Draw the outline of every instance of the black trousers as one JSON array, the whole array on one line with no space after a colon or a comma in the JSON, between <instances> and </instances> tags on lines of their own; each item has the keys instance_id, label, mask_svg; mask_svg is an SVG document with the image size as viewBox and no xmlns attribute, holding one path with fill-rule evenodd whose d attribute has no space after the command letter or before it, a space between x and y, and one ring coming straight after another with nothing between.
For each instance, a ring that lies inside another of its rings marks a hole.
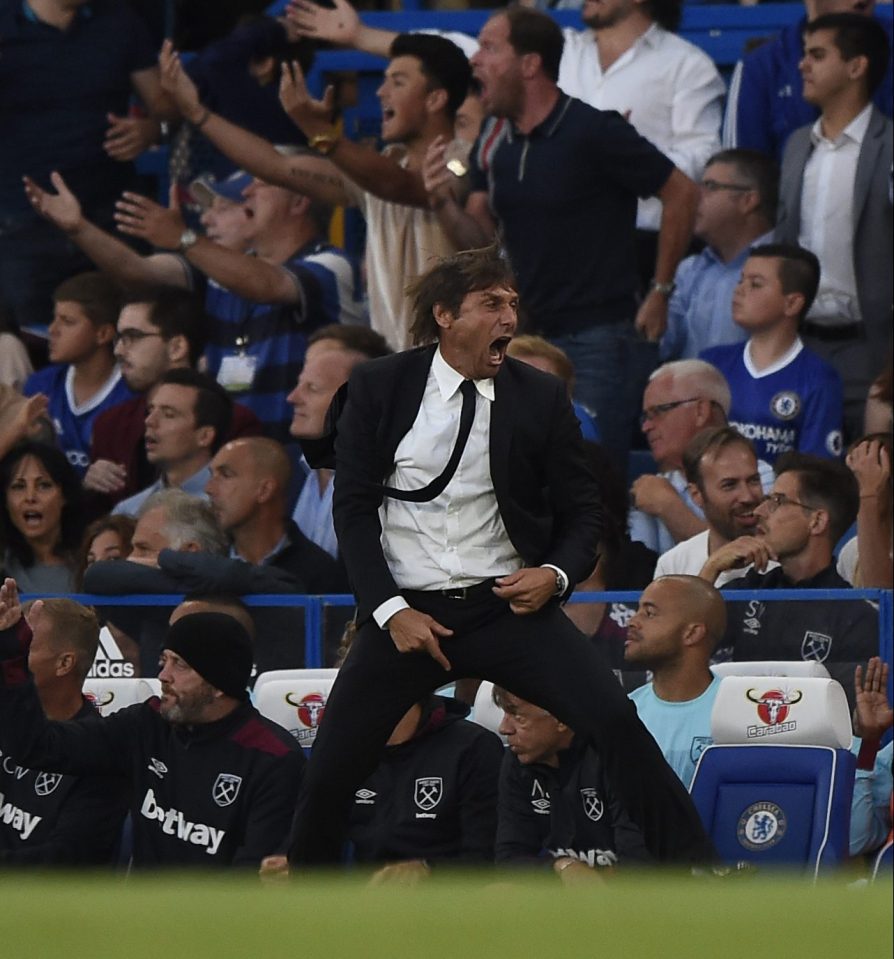
<instances>
[{"instance_id":1,"label":"black trousers","mask_svg":"<svg viewBox=\"0 0 894 959\"><path fill-rule=\"evenodd\" d=\"M435 593L406 593L409 604L455 631L440 644L453 669L448 673L426 653L399 654L388 633L369 620L360 629L332 689L299 795L289 852L292 863L334 863L339 860L346 825L355 790L377 765L385 742L406 710L434 688L462 677L486 678L548 711L591 741L604 759L607 772L631 816L643 832L647 847L657 861L683 863L710 862L715 854L688 793L637 716L636 709L594 647L553 602L534 615L515 616L506 603L486 591L466 600L452 600Z\"/></svg>"}]
</instances>

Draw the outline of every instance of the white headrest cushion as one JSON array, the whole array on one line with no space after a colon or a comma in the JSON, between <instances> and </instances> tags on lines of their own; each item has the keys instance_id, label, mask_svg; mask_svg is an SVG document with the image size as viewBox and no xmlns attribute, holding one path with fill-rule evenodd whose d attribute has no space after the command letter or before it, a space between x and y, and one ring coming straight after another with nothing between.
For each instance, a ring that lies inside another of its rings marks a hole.
<instances>
[{"instance_id":1,"label":"white headrest cushion","mask_svg":"<svg viewBox=\"0 0 894 959\"><path fill-rule=\"evenodd\" d=\"M814 661L794 660L790 661L760 661L742 662L738 661L721 663L711 666L712 672L716 675L722 677L734 675L831 678L828 669L821 663Z\"/></svg>"},{"instance_id":2,"label":"white headrest cushion","mask_svg":"<svg viewBox=\"0 0 894 959\"><path fill-rule=\"evenodd\" d=\"M310 747L315 739L318 727L324 716L325 708L334 680L325 678L296 680L277 679L267 682L256 695L256 707L261 714L282 726L294 736L303 747Z\"/></svg>"},{"instance_id":3,"label":"white headrest cushion","mask_svg":"<svg viewBox=\"0 0 894 959\"><path fill-rule=\"evenodd\" d=\"M828 746L834 748L849 748L851 741L850 713L844 690L838 682L825 678L762 676L726 676L721 681L712 713L712 735L715 744L788 744Z\"/></svg>"}]
</instances>

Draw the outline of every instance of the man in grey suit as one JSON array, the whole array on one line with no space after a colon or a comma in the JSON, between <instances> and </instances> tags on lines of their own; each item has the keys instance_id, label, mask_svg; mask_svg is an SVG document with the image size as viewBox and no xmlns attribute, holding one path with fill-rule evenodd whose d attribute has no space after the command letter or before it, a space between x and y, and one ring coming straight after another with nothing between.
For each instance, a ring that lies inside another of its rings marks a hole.
<instances>
[{"instance_id":1,"label":"man in grey suit","mask_svg":"<svg viewBox=\"0 0 894 959\"><path fill-rule=\"evenodd\" d=\"M869 387L890 351L892 288L892 123L871 104L872 94L885 75L888 52L887 34L875 19L852 14L830 14L816 18L804 28L804 56L800 65L806 99L822 110L815 124L798 129L788 141L783 160L776 239L810 248L821 261L821 277L818 295L800 330L807 345L834 365L843 379L845 398L845 430L849 441L862 433L863 409Z\"/></svg>"}]
</instances>

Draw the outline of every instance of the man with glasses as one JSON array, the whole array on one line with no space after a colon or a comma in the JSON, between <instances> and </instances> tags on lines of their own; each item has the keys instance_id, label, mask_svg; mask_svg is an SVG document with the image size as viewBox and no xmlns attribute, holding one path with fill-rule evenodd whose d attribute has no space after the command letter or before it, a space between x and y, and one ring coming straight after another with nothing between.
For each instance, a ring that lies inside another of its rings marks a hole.
<instances>
[{"instance_id":1,"label":"man with glasses","mask_svg":"<svg viewBox=\"0 0 894 959\"><path fill-rule=\"evenodd\" d=\"M724 377L716 368L701 360L688 359L666 364L658 368L651 376L643 397L642 428L659 469L659 473L638 476L631 489L631 509L629 521L631 539L639 541L660 554L707 528L702 510L693 500L683 469L683 454L691 440L704 429L726 425L730 402L729 388ZM758 463L763 488L768 488L772 480L772 470L764 463Z\"/></svg>"},{"instance_id":2,"label":"man with glasses","mask_svg":"<svg viewBox=\"0 0 894 959\"><path fill-rule=\"evenodd\" d=\"M162 288L135 294L123 307L119 315L115 340L115 355L126 383L138 395L101 413L94 424L91 448L91 462L84 479L84 487L103 497L103 504L107 510L120 500L133 495L153 482L156 475L155 468L148 461L143 440L147 410L147 394L169 370L194 367L204 349L206 317L197 299L186 291ZM258 434L261 430L257 416L236 402L233 406L233 420L227 439Z\"/></svg>"},{"instance_id":3,"label":"man with glasses","mask_svg":"<svg viewBox=\"0 0 894 959\"><path fill-rule=\"evenodd\" d=\"M833 548L855 520L860 500L856 478L844 464L792 451L777 460L777 477L771 493L763 498L755 510L758 520L755 536L741 536L711 554L699 575L713 584L723 571L754 564L745 576L725 585L727 589L846 589L851 587L836 571ZM736 660L801 660L822 662L850 693L855 666L878 654L877 614L868 602L817 600L785 603L752 601L730 606L727 632L722 647ZM770 560L778 561L779 567L766 571Z\"/></svg>"},{"instance_id":4,"label":"man with glasses","mask_svg":"<svg viewBox=\"0 0 894 959\"><path fill-rule=\"evenodd\" d=\"M731 308L733 292L751 246L771 241L776 212L778 169L773 159L755 151L736 149L717 153L708 162L701 180L694 234L707 245L699 253L686 258L677 269L675 287L668 306L668 328L661 341L661 355L664 360L696 358L702 350L713 346L742 342L746 334L733 322Z\"/></svg>"}]
</instances>

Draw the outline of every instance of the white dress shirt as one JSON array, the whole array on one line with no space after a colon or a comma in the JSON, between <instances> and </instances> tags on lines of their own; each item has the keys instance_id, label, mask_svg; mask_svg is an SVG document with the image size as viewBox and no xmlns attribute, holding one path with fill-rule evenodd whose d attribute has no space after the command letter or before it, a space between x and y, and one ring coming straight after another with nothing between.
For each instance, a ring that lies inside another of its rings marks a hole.
<instances>
[{"instance_id":1,"label":"white dress shirt","mask_svg":"<svg viewBox=\"0 0 894 959\"><path fill-rule=\"evenodd\" d=\"M825 325L845 325L861 320L853 256L853 199L857 165L862 142L868 128L872 107L870 103L833 142L823 135L821 119L816 120L811 132L811 140L814 148L805 166L802 184L799 244L816 254L820 261L821 273L818 293L808 315L809 320Z\"/></svg>"},{"instance_id":2,"label":"white dress shirt","mask_svg":"<svg viewBox=\"0 0 894 959\"><path fill-rule=\"evenodd\" d=\"M493 379L475 380L477 393L475 415L469 438L455 473L444 491L431 501L421 503L407 502L386 497L380 509L383 552L396 583L402 588L417 590L440 590L467 586L520 569L524 564L509 539L499 511L490 471L490 419L494 393ZM456 441L462 404L460 389L464 377L445 362L439 349L435 353L417 418L395 450L395 469L385 484L396 489L420 489L428 484L444 470ZM381 627L395 612L410 605L401 597L394 597L379 606L372 615Z\"/></svg>"},{"instance_id":3,"label":"white dress shirt","mask_svg":"<svg viewBox=\"0 0 894 959\"><path fill-rule=\"evenodd\" d=\"M599 109L617 111L626 116L638 132L669 157L682 172L698 180L708 158L720 149L720 130L725 86L712 59L695 45L654 24L606 70L602 69L594 30L563 29L565 43L560 64L559 85L563 91ZM660 224L661 204L657 197L639 201L637 224L639 229L657 230Z\"/></svg>"}]
</instances>

